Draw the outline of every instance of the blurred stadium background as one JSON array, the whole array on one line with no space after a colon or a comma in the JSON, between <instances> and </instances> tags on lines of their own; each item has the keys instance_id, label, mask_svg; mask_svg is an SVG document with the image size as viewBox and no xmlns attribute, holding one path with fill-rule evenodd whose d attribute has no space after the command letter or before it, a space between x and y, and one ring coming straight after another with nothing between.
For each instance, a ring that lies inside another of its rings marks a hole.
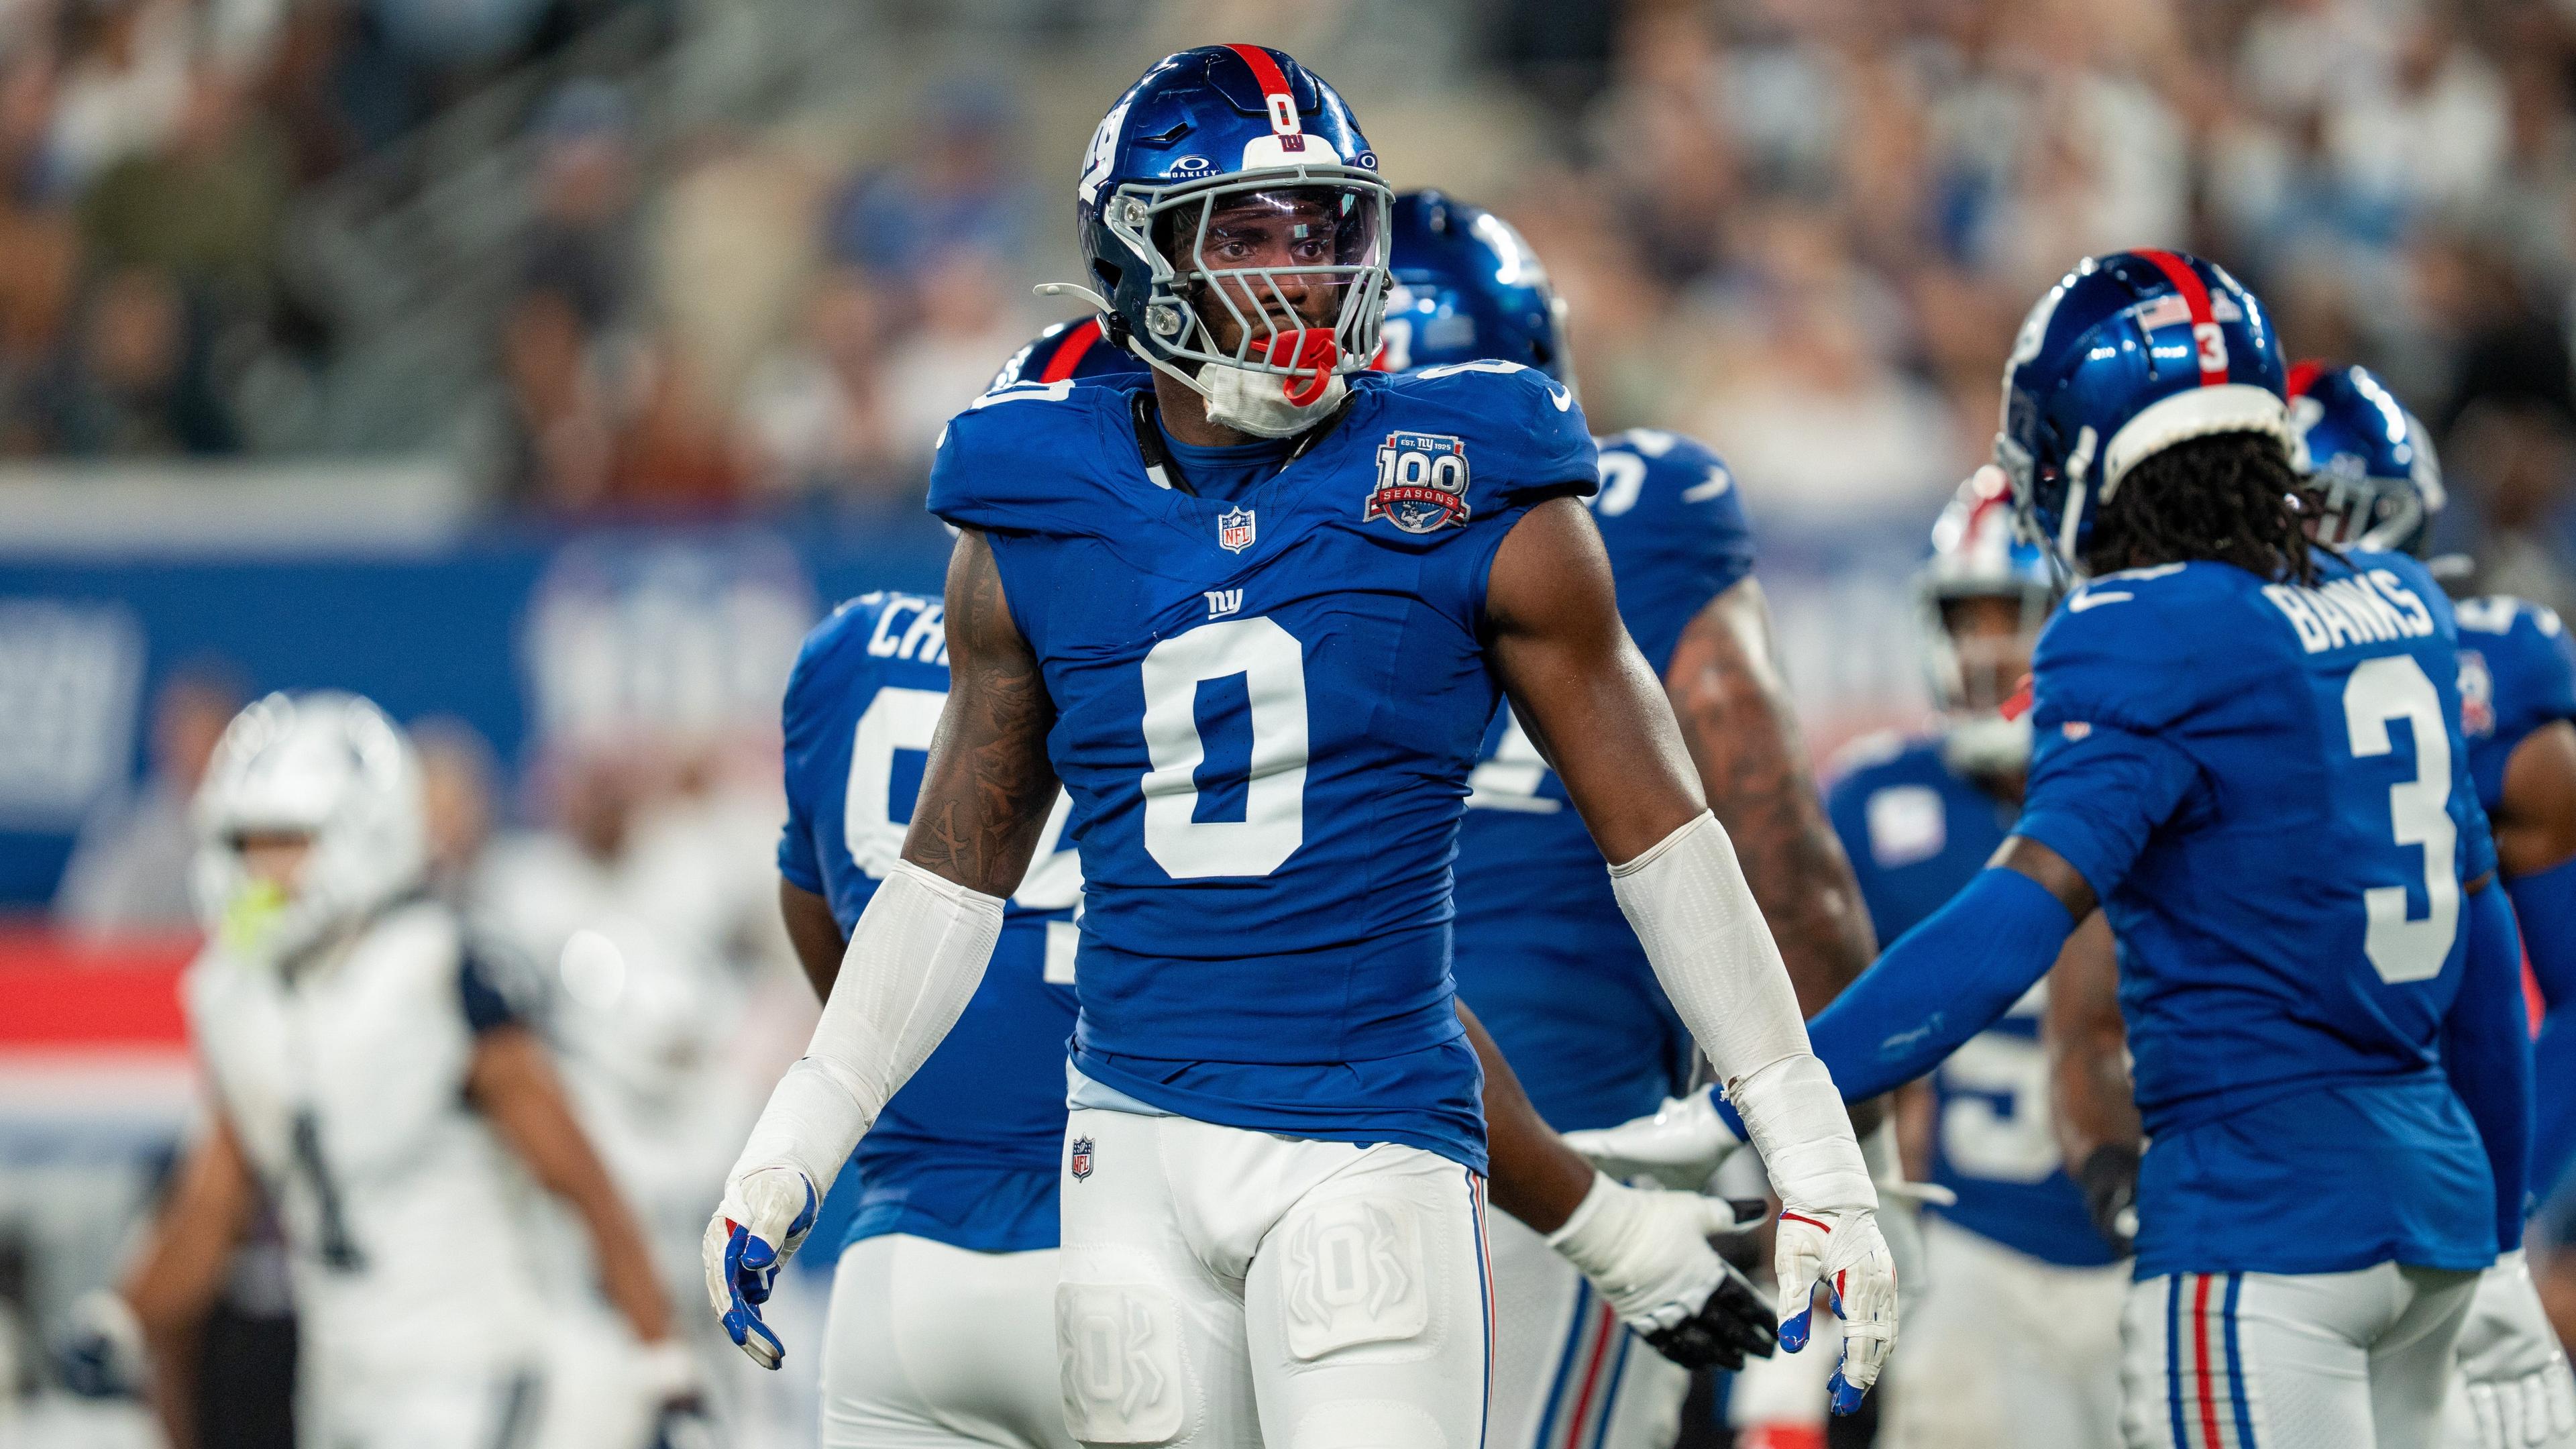
<instances>
[{"instance_id":1,"label":"blurred stadium background","mask_svg":"<svg viewBox=\"0 0 2576 1449\"><path fill-rule=\"evenodd\" d=\"M2438 430L2453 494L2444 543L2476 554L2492 587L2571 607L2570 281L2576 281L2576 4L2568 0L1832 0L1203 3L1103 0L4 0L0 21L0 1444L142 1443L140 1422L62 1396L45 1350L74 1296L108 1277L190 1105L172 978L191 946L183 804L222 720L255 691L332 685L366 692L421 730L434 764L441 877L534 961L571 1074L629 1185L664 1222L685 1309L697 1222L771 1066L794 1052L811 1008L772 924L776 696L799 634L832 602L867 586L935 586L947 540L919 505L941 423L1046 320L1028 284L1075 274L1069 183L1099 111L1154 56L1206 40L1258 40L1299 54L1352 97L1398 186L1438 185L1502 211L1530 236L1570 301L1585 404L1600 430L1650 424L1704 435L1733 463L1757 522L1786 659L1817 754L1924 708L1908 578L1937 505L1989 447L2000 361L2027 300L2087 251L2171 244L2222 260L2272 300L2292 350L2370 363ZM254 1361L278 1279L249 1254L231 1297ZM800 1443L811 1412L782 1389L738 1442Z\"/></svg>"}]
</instances>

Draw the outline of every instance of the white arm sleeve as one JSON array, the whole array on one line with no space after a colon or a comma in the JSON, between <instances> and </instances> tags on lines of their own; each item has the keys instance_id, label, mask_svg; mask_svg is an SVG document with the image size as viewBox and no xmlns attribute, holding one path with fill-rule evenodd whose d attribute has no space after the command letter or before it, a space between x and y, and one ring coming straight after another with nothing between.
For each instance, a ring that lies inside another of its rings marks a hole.
<instances>
[{"instance_id":1,"label":"white arm sleeve","mask_svg":"<svg viewBox=\"0 0 2576 1449\"><path fill-rule=\"evenodd\" d=\"M863 912L806 1053L786 1071L754 1128L728 1182L764 1167L789 1167L804 1173L820 1197L894 1092L916 1071L950 1030L979 985L1002 928L1003 902L898 860Z\"/></svg>"},{"instance_id":2,"label":"white arm sleeve","mask_svg":"<svg viewBox=\"0 0 2576 1449\"><path fill-rule=\"evenodd\" d=\"M1661 986L1711 1062L1784 1201L1809 1209L1874 1208L1877 1198L1844 1109L1825 1066L1813 1055L1783 959L1755 903L1727 834L1711 814L1704 812L1636 859L1610 868L1615 896L1643 946Z\"/></svg>"}]
</instances>

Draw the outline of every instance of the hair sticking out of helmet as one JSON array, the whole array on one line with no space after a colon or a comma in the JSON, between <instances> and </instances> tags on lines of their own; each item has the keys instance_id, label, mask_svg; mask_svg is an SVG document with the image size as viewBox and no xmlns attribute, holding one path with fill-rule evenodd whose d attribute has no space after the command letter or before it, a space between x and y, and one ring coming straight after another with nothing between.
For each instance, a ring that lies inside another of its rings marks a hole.
<instances>
[{"instance_id":1,"label":"hair sticking out of helmet","mask_svg":"<svg viewBox=\"0 0 2576 1449\"><path fill-rule=\"evenodd\" d=\"M1291 58L1257 46L1227 44L1178 52L1153 66L1104 117L1088 149L1077 189L1084 257L1119 345L1208 398L1210 420L1260 436L1287 436L1311 426L1347 392L1343 376L1376 355L1387 280L1387 220L1392 193L1376 173L1377 159L1338 93Z\"/></svg>"},{"instance_id":2,"label":"hair sticking out of helmet","mask_svg":"<svg viewBox=\"0 0 2576 1449\"><path fill-rule=\"evenodd\" d=\"M2262 302L2216 264L2175 252L2145 250L2085 259L2042 298L2027 316L2006 365L1996 459L2006 472L2031 529L2073 567L2084 566L2098 514L2121 498L2137 469L2160 452L2193 440L2231 432L2261 435L2285 456L2290 439L2279 345Z\"/></svg>"},{"instance_id":3,"label":"hair sticking out of helmet","mask_svg":"<svg viewBox=\"0 0 2576 1449\"><path fill-rule=\"evenodd\" d=\"M1571 386L1571 357L1565 334L1565 306L1552 287L1547 272L1524 238L1499 216L1434 190L1398 195L1393 210L1391 255L1392 277L1376 368L1400 373L1470 361L1499 359L1531 367Z\"/></svg>"},{"instance_id":4,"label":"hair sticking out of helmet","mask_svg":"<svg viewBox=\"0 0 2576 1449\"><path fill-rule=\"evenodd\" d=\"M2293 464L2312 482L2318 495L2309 535L2323 546L2411 552L2420 557L2429 551L2432 519L2447 503L2438 459L2427 430L2376 376L2361 366L2336 367L2310 359L2294 366L2288 374L2289 416L2294 435Z\"/></svg>"}]
</instances>

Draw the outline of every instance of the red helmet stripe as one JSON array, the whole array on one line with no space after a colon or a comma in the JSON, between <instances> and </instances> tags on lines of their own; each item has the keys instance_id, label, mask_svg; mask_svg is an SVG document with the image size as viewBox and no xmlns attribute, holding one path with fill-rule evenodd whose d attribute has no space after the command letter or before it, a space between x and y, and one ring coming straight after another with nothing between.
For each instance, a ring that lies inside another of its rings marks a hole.
<instances>
[{"instance_id":1,"label":"red helmet stripe","mask_svg":"<svg viewBox=\"0 0 2576 1449\"><path fill-rule=\"evenodd\" d=\"M1070 378L1091 346L1103 338L1101 322L1095 317L1070 330L1043 370L1039 381L1051 384Z\"/></svg>"},{"instance_id":2,"label":"red helmet stripe","mask_svg":"<svg viewBox=\"0 0 2576 1449\"><path fill-rule=\"evenodd\" d=\"M2305 359L2293 365L2289 370L2285 380L2285 394L2291 398L2298 398L2306 394L2327 369L2327 365L2320 359Z\"/></svg>"},{"instance_id":3,"label":"red helmet stripe","mask_svg":"<svg viewBox=\"0 0 2576 1449\"><path fill-rule=\"evenodd\" d=\"M2200 326L2214 325L2214 316L2206 284L2189 263L2175 253L2161 250L2143 250L2139 254L2157 266L2184 300L2197 338ZM2207 353L2195 350L2204 361L2199 374L2201 386L2219 385L2228 380L2225 368L2212 369L2206 365Z\"/></svg>"},{"instance_id":4,"label":"red helmet stripe","mask_svg":"<svg viewBox=\"0 0 2576 1449\"><path fill-rule=\"evenodd\" d=\"M1251 70L1267 101L1274 96L1290 96L1291 103L1284 107L1270 106L1274 129L1283 134L1299 134L1301 130L1293 100L1293 93L1284 74L1269 53L1261 47L1245 44L1230 44L1226 47L1239 56Z\"/></svg>"}]
</instances>

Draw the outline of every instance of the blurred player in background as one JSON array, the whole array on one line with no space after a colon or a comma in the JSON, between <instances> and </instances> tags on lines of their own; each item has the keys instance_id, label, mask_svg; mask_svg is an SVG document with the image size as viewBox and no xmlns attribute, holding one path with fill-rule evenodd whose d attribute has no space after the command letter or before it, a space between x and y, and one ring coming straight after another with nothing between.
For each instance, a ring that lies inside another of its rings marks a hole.
<instances>
[{"instance_id":1,"label":"blurred player in background","mask_svg":"<svg viewBox=\"0 0 2576 1449\"><path fill-rule=\"evenodd\" d=\"M860 1192L841 1255L820 1359L826 1448L969 1443L1067 1447L1054 1326L1059 1168L1065 1115L1062 1049L1075 1024L1073 911L1082 891L1078 859L1063 835L1067 802L1060 800L1007 911L992 960L949 1037L887 1106L851 1161ZM830 998L850 932L899 854L949 683L941 603L883 590L848 601L810 635L788 682L783 711L788 819L778 848L780 911L819 998Z\"/></svg>"},{"instance_id":2,"label":"blurred player in background","mask_svg":"<svg viewBox=\"0 0 2576 1449\"><path fill-rule=\"evenodd\" d=\"M2420 563L2401 554L2311 552L2277 345L2262 305L2218 267L2170 251L2088 258L2032 309L2008 363L1999 454L2029 525L2091 579L2058 609L2035 654L2034 763L2021 817L1989 865L1815 1021L1815 1042L1847 1093L1876 1092L1921 1074L2011 1010L2099 902L2115 934L2149 1147L2138 1186L2138 1273L2124 1311L2124 1432L2132 1446L2423 1449L2435 1443L2456 1340L2480 1274L2518 1231L2529 1127L2529 1054L2517 977L2519 949L2458 731L2458 655L2447 602Z\"/></svg>"},{"instance_id":3,"label":"blurred player in background","mask_svg":"<svg viewBox=\"0 0 2576 1449\"><path fill-rule=\"evenodd\" d=\"M1909 1449L2022 1445L2030 1449L2110 1449L2118 1443L2120 1306L2128 1275L2118 1253L2092 1226L2081 1191L2061 1167L2038 1035L2043 983L1931 1073L1924 1145L1931 1180L1956 1196L1924 1226L1931 1288L1893 1371L1894 1435ZM1881 938L1893 942L1963 889L2003 842L2022 803L2032 742L2025 700L2016 700L2057 589L2044 549L2017 536L2007 477L1991 466L1970 477L1939 517L1917 589L1933 696L1944 717L1938 731L1909 741L1883 736L1854 745L1826 799ZM2110 968L2110 942L2097 914L2069 942L2067 953L2089 952Z\"/></svg>"},{"instance_id":4,"label":"blurred player in background","mask_svg":"<svg viewBox=\"0 0 2576 1449\"><path fill-rule=\"evenodd\" d=\"M2469 777L2492 824L2500 878L2513 904L2531 971L2546 1007L2541 1043L2563 1047L2569 1038L2567 1004L2576 993L2576 764L2576 658L2553 611L2509 596L2458 599L2460 708ZM2306 361L2291 368L2286 379L2298 461L2319 493L2313 536L2328 547L2425 555L2446 496L2429 432L2368 369ZM2458 1347L2459 1375L2446 1412L2445 1441L2454 1449L2519 1449L2576 1445L2576 1386L2531 1280L2517 1231L2482 1278ZM2109 1124L2069 1144L2113 1206L2127 1200L2119 1176L2138 1167L2135 1118L2109 1099L2126 1086L2118 1061L2123 1038L2107 964L2070 964L2059 971L2081 985L2050 1008L2050 1036L2079 1061L2058 1075L2071 1117ZM2542 1197L2564 1170L2568 1121L2576 1115L2576 1077L2566 1062L2535 1052L2534 1085L2541 1129L2534 1137L2529 1181ZM2467 560L2434 560L2445 577L2465 576Z\"/></svg>"},{"instance_id":5,"label":"blurred player in background","mask_svg":"<svg viewBox=\"0 0 2576 1449\"><path fill-rule=\"evenodd\" d=\"M1182 52L1151 69L1099 126L1081 180L1086 258L1125 339L1158 369L1152 382L1022 384L990 395L950 424L932 487L933 510L966 531L952 567L948 625L955 677L905 848L853 933L846 982L749 1142L710 1234L710 1261L742 1320L845 1156L971 995L1064 775L1084 849L1083 979L1063 1180L1065 1402L1079 1438L1140 1442L1208 1429L1333 1444L1381 1436L1457 1445L1482 1436L1491 1305L1482 1289L1484 1130L1474 1062L1448 983L1447 863L1473 745L1506 679L1533 725L1586 748L1558 762L1629 878L1620 889L1703 1042L1767 1126L1782 1191L1800 1211L1778 1236L1797 1331L1814 1278L1841 1272L1852 1389L1866 1388L1893 1332L1893 1289L1857 1144L1804 1051L1790 988L1718 829L1698 803L1622 634L1579 498L1598 486L1572 395L1511 364L1481 362L1404 379L1348 376L1375 354L1389 194L1340 97L1278 53L1240 45ZM1543 1185L1517 1182L1495 1133L1496 1193L1529 1190L1569 1257L1593 1257L1630 1318L1670 1333L1717 1281L1621 1293L1660 1223L1709 1221L1706 1207L1618 1188L1580 1166ZM1251 733L1242 795L1199 769ZM1327 1251L1360 1277L1321 1279Z\"/></svg>"},{"instance_id":6,"label":"blurred player in background","mask_svg":"<svg viewBox=\"0 0 2576 1449\"><path fill-rule=\"evenodd\" d=\"M300 1343L298 1437L314 1447L539 1444L634 1449L652 1436L658 1416L693 1399L695 1381L637 1226L570 1112L539 1040L520 1020L450 909L426 894L420 771L410 743L373 704L345 694L272 695L245 710L224 733L196 802L195 886L210 942L185 981L190 1026L211 1088L211 1116L123 1292L149 1347L155 1403L174 1446L193 1443L190 1341L264 1190L277 1206L290 1244ZM532 1182L562 1198L584 1225L606 1289L640 1346L622 1420L545 1421L545 1381L553 1342L531 1228Z\"/></svg>"},{"instance_id":7,"label":"blurred player in background","mask_svg":"<svg viewBox=\"0 0 2576 1449\"><path fill-rule=\"evenodd\" d=\"M1622 622L1670 696L1713 812L1729 832L1806 1009L1820 1005L1865 968L1873 947L1851 877L1806 774L1805 751L1772 653L1768 609L1751 575L1753 541L1732 476L1703 444L1668 432L1637 430L1597 440L1601 490L1587 500L1609 556ZM1614 897L1601 854L1531 737L1506 705L1492 719L1474 772L1454 870L1453 976L1551 1126L1572 1130L1620 1123L1689 1086L1695 1049ZM1489 1442L1499 1445L1663 1445L1674 1439L1688 1375L1636 1347L1611 1310L1541 1236L1512 1221L1491 1225L1497 1300L1496 1382ZM1390 296L1378 367L1397 374L1497 359L1573 384L1563 305L1529 244L1501 217L1436 191L1403 193L1393 207Z\"/></svg>"}]
</instances>

